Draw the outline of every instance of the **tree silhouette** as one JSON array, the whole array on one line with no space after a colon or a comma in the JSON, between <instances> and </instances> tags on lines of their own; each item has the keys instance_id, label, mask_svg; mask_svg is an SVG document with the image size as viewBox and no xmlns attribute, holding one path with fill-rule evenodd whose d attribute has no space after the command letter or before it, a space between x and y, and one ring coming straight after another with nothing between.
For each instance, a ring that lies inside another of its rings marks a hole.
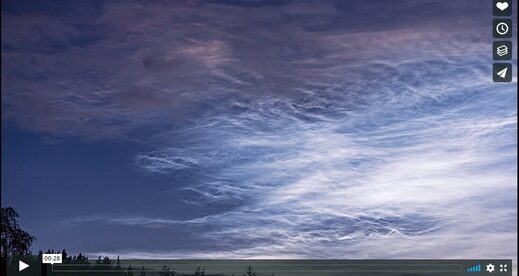
<instances>
[{"instance_id":1,"label":"tree silhouette","mask_svg":"<svg viewBox=\"0 0 519 276\"><path fill-rule=\"evenodd\" d=\"M253 266L249 266L247 270L243 275L246 276L256 276L256 273L252 267Z\"/></svg>"},{"instance_id":2,"label":"tree silhouette","mask_svg":"<svg viewBox=\"0 0 519 276\"><path fill-rule=\"evenodd\" d=\"M175 276L176 274L176 272L172 270L171 269L169 266L164 265L163 264L162 269L159 273L160 276Z\"/></svg>"},{"instance_id":3,"label":"tree silhouette","mask_svg":"<svg viewBox=\"0 0 519 276\"><path fill-rule=\"evenodd\" d=\"M198 267L195 271L194 276L204 276L205 274L205 268L202 269L202 271L200 267Z\"/></svg>"},{"instance_id":4,"label":"tree silhouette","mask_svg":"<svg viewBox=\"0 0 519 276\"><path fill-rule=\"evenodd\" d=\"M104 257L102 261L103 266L104 265L107 265L112 264L112 263L109 257Z\"/></svg>"},{"instance_id":5,"label":"tree silhouette","mask_svg":"<svg viewBox=\"0 0 519 276\"><path fill-rule=\"evenodd\" d=\"M79 253L79 254L76 259L76 263L81 264L88 264L89 262L88 263L88 258L84 255L81 254L83 253Z\"/></svg>"},{"instance_id":6,"label":"tree silhouette","mask_svg":"<svg viewBox=\"0 0 519 276\"><path fill-rule=\"evenodd\" d=\"M119 270L121 269L120 260L120 258L118 254L116 261L115 262L115 268Z\"/></svg>"},{"instance_id":7,"label":"tree silhouette","mask_svg":"<svg viewBox=\"0 0 519 276\"><path fill-rule=\"evenodd\" d=\"M1 250L0 254L1 256L1 271L6 272L8 260L11 256L20 255L27 255L31 253L30 249L32 242L36 239L34 237L19 227L17 220L19 217L18 213L11 207L1 207Z\"/></svg>"}]
</instances>

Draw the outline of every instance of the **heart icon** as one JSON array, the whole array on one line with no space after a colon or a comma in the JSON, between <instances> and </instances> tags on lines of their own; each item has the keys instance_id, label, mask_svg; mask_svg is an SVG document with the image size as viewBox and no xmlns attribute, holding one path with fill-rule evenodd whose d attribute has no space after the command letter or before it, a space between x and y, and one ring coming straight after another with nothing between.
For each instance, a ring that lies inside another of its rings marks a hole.
<instances>
[{"instance_id":1,"label":"heart icon","mask_svg":"<svg viewBox=\"0 0 519 276\"><path fill-rule=\"evenodd\" d=\"M497 2L496 5L496 7L502 11L503 11L508 8L509 5L508 2Z\"/></svg>"}]
</instances>

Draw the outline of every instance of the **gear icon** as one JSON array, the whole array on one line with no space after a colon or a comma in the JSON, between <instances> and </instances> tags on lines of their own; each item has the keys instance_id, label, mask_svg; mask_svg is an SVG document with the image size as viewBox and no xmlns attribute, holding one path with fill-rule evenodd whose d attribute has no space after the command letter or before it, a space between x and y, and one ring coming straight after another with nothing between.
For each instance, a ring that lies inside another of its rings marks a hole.
<instances>
[{"instance_id":1,"label":"gear icon","mask_svg":"<svg viewBox=\"0 0 519 276\"><path fill-rule=\"evenodd\" d=\"M486 267L487 272L491 273L495 271L495 266L491 263L489 263Z\"/></svg>"}]
</instances>

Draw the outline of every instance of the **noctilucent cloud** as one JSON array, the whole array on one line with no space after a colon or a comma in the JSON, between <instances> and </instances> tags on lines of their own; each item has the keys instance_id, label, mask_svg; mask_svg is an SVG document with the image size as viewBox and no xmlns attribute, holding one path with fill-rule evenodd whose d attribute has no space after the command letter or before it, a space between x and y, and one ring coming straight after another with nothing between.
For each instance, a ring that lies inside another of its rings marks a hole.
<instances>
[{"instance_id":1,"label":"noctilucent cloud","mask_svg":"<svg viewBox=\"0 0 519 276\"><path fill-rule=\"evenodd\" d=\"M63 249L75 253L141 258L501 258L517 258L517 69L510 84L492 83L492 8L489 1L462 0L270 1L249 0L179 1L78 1L2 0L2 204L19 210L21 226L37 237L32 250Z\"/></svg>"}]
</instances>

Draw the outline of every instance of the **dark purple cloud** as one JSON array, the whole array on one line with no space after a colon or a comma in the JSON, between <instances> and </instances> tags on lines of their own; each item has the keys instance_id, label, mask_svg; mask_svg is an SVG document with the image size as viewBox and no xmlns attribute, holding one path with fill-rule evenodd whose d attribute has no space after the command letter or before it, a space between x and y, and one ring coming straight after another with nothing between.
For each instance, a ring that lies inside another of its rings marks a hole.
<instances>
[{"instance_id":1,"label":"dark purple cloud","mask_svg":"<svg viewBox=\"0 0 519 276\"><path fill-rule=\"evenodd\" d=\"M16 1L4 1L2 21L2 119L15 122L21 128L59 135L72 135L88 138L121 137L144 127L170 126L195 120L204 114L225 112L239 101L249 102L260 97L273 96L298 100L304 96L300 88L309 81L327 79L338 81L342 77L330 75L329 71L338 66L391 54L388 44L397 43L407 39L410 47L420 49L421 35L412 33L415 28L426 34L438 29L459 30L458 35L476 42L483 39L475 34L463 35L463 28L477 28L486 22L480 20L481 4L464 1L431 1L424 3L398 0L398 4L376 1L360 4L350 1L301 2L297 1L187 1L167 2L157 1L56 3L49 1L21 4ZM443 20L456 14L455 26ZM386 53L373 48L388 48ZM443 41L441 32L437 37Z\"/></svg>"}]
</instances>

